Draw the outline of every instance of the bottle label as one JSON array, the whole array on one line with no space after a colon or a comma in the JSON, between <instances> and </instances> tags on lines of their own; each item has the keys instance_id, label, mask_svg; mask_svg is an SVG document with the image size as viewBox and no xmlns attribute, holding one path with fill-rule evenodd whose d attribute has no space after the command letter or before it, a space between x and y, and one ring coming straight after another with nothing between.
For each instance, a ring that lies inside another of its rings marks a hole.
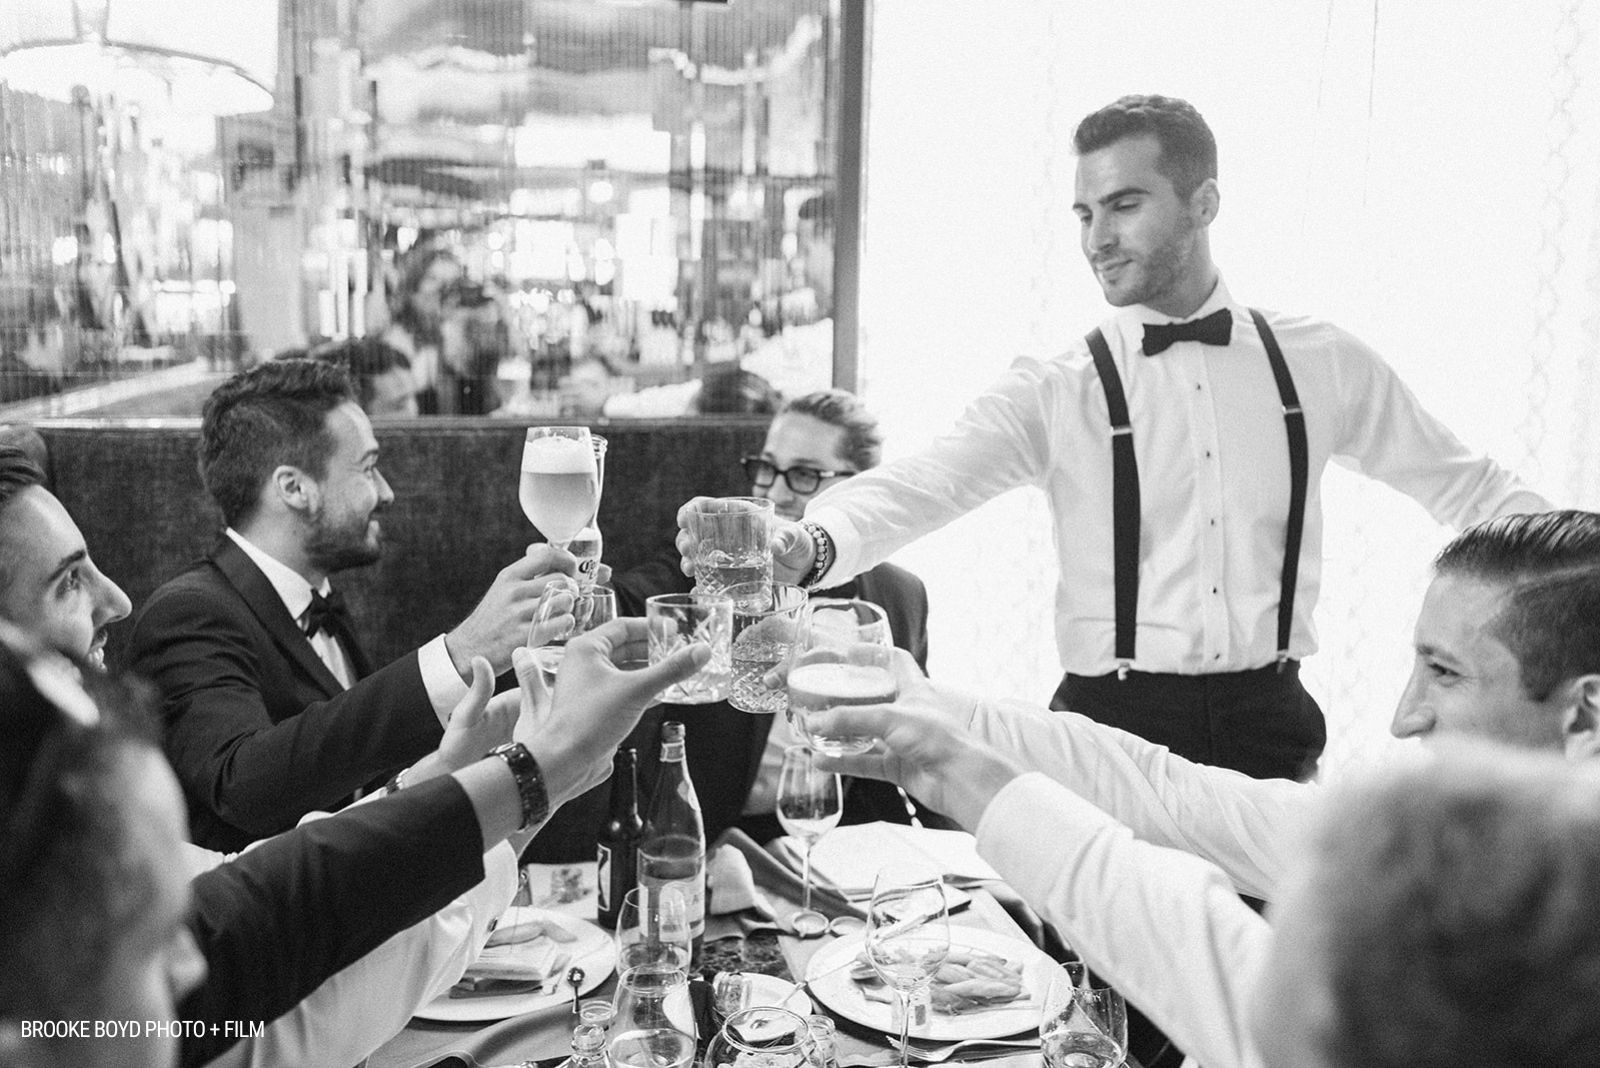
<instances>
[{"instance_id":1,"label":"bottle label","mask_svg":"<svg viewBox=\"0 0 1600 1068\"><path fill-rule=\"evenodd\" d=\"M597 911L603 915L612 910L611 891L612 850L606 844L599 844L597 848Z\"/></svg>"}]
</instances>

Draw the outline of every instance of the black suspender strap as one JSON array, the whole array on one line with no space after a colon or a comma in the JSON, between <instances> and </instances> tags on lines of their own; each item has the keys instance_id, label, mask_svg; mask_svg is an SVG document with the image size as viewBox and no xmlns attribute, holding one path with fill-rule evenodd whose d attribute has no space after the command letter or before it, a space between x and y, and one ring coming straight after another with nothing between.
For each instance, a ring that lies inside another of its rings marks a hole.
<instances>
[{"instance_id":1,"label":"black suspender strap","mask_svg":"<svg viewBox=\"0 0 1600 1068\"><path fill-rule=\"evenodd\" d=\"M1115 647L1119 678L1125 677L1135 656L1136 638L1140 521L1140 494L1131 423L1122 382L1101 329L1087 335L1086 341L1106 398L1112 438ZM1286 360L1262 313L1253 309L1249 311L1266 351L1283 409L1290 464L1290 497L1278 610L1276 659L1280 669L1288 658L1307 498L1309 473L1308 442L1304 415Z\"/></svg>"},{"instance_id":2,"label":"black suspender strap","mask_svg":"<svg viewBox=\"0 0 1600 1068\"><path fill-rule=\"evenodd\" d=\"M1277 660L1280 672L1288 657L1307 497L1308 477L1308 449L1305 419L1290 372L1281 350L1263 315L1252 308L1250 313L1265 348L1277 386L1283 410L1290 460L1291 491L1278 612L1277 643Z\"/></svg>"},{"instance_id":3,"label":"black suspender strap","mask_svg":"<svg viewBox=\"0 0 1600 1068\"><path fill-rule=\"evenodd\" d=\"M1115 651L1119 678L1126 676L1134 657L1136 632L1140 525L1140 491L1130 418L1122 383L1103 333L1097 328L1087 336L1086 341L1105 395L1111 427L1113 467L1113 528L1115 627Z\"/></svg>"}]
</instances>

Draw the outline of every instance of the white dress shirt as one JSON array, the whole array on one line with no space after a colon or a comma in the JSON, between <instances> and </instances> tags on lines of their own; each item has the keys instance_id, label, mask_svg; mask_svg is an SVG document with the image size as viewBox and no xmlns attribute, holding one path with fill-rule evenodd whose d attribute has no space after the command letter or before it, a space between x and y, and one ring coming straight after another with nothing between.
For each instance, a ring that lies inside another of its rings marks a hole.
<instances>
[{"instance_id":1,"label":"white dress shirt","mask_svg":"<svg viewBox=\"0 0 1600 1068\"><path fill-rule=\"evenodd\" d=\"M1195 763L1138 736L1071 712L1059 712L1019 702L973 699L968 727L976 737L1001 750L1028 770L1044 773L1126 826L1141 840L1190 852L1220 867L1242 893L1271 901L1295 852L1307 838L1323 789L1319 785L1283 779L1256 779L1229 769Z\"/></svg>"},{"instance_id":2,"label":"white dress shirt","mask_svg":"<svg viewBox=\"0 0 1600 1068\"><path fill-rule=\"evenodd\" d=\"M488 925L506 910L518 890L517 854L503 841L484 854L485 879L434 915L406 929L328 979L287 1013L266 1024L262 1036L238 1042L209 1065L233 1068L344 1068L359 1063L401 1031L415 1012L448 990L477 958L489 934Z\"/></svg>"},{"instance_id":3,"label":"white dress shirt","mask_svg":"<svg viewBox=\"0 0 1600 1068\"><path fill-rule=\"evenodd\" d=\"M1195 1064L1207 1068L1259 1068L1261 1061L1249 1030L1248 1005L1270 949L1272 933L1266 921L1245 904L1221 869L1191 854L1141 841L1128 828L1046 775L1029 772L1005 786L984 812L976 832L978 851L1042 918L1056 927L1087 964L1147 1014ZM1049 863L1041 863L1041 843L1048 843Z\"/></svg>"},{"instance_id":4,"label":"white dress shirt","mask_svg":"<svg viewBox=\"0 0 1600 1068\"><path fill-rule=\"evenodd\" d=\"M1265 351L1245 305L1237 304L1221 281L1193 319L1230 307L1234 322L1228 347L1183 340L1155 358L1142 356L1143 325L1172 320L1142 305L1125 308L1101 325L1128 397L1142 495L1136 670L1196 674L1256 669L1274 660L1290 476L1282 407ZM1056 598L1057 642L1063 668L1081 675L1115 671L1111 437L1104 392L1082 340L1049 362L1024 357L968 407L955 426L918 454L851 477L817 495L806 512L832 535L837 558L826 578L837 583L882 561L901 547L1012 488L1032 484L1044 490L1051 508L1061 573ZM1290 651L1298 659L1317 648L1312 616L1320 586L1322 546L1320 475L1334 458L1413 497L1440 522L1461 527L1504 513L1548 510L1552 505L1488 458L1473 453L1424 408L1381 358L1358 339L1323 321L1266 313L1291 371L1307 420L1310 480Z\"/></svg>"},{"instance_id":5,"label":"white dress shirt","mask_svg":"<svg viewBox=\"0 0 1600 1068\"><path fill-rule=\"evenodd\" d=\"M444 636L440 635L418 649L419 669L432 706L441 723L446 724L455 705L467 694L468 687L454 667L444 643ZM311 604L313 588L303 576L256 545L230 527L225 532L263 573L283 602L292 619L303 628L305 614ZM354 673L343 650L330 634L320 632L309 640L319 657L346 689L355 682ZM319 592L326 596L332 586L325 579Z\"/></svg>"}]
</instances>

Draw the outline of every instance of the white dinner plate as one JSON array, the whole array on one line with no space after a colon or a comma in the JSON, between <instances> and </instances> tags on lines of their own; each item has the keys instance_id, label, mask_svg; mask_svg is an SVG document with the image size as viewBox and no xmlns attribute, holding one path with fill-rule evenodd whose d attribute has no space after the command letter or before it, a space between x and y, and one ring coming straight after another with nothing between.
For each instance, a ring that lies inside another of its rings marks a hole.
<instances>
[{"instance_id":1,"label":"white dinner plate","mask_svg":"<svg viewBox=\"0 0 1600 1068\"><path fill-rule=\"evenodd\" d=\"M950 930L952 945L994 954L1014 963L1022 962L1024 996L1016 1002L988 1009L954 1015L929 1011L926 1024L911 1026L911 1037L941 1041L1003 1037L1036 1028L1054 963L1046 954L1027 942L979 928L952 924ZM851 975L847 963L857 957L864 947L864 935L845 936L819 950L812 958L806 972L811 993L826 1007L848 1020L888 1033L894 1027L893 1005L868 999Z\"/></svg>"},{"instance_id":2,"label":"white dinner plate","mask_svg":"<svg viewBox=\"0 0 1600 1068\"><path fill-rule=\"evenodd\" d=\"M556 1008L571 1009L572 989L563 980L572 966L584 968L585 976L579 988L579 997L594 990L608 978L615 966L616 952L611 935L593 923L570 914L551 910L538 910L532 914L547 923L561 926L577 939L561 946L571 954L571 960L561 968L553 991L458 998L452 998L447 994L435 999L415 1012L418 1018L446 1022L480 1022L497 1020ZM532 955L542 940L525 943ZM528 918L529 909L521 908L522 918Z\"/></svg>"}]
</instances>

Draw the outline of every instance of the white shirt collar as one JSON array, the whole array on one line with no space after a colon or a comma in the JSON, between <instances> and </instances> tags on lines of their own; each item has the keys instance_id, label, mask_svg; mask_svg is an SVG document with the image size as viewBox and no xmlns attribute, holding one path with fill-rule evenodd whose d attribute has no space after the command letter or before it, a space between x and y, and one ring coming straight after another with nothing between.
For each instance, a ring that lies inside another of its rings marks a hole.
<instances>
[{"instance_id":1,"label":"white shirt collar","mask_svg":"<svg viewBox=\"0 0 1600 1068\"><path fill-rule=\"evenodd\" d=\"M1211 293L1199 308L1189 316L1179 319L1141 304L1122 309L1120 314L1127 317L1132 322L1142 324L1167 324L1175 322L1186 322L1202 318L1220 309L1233 307L1233 300L1224 279L1219 272L1215 286Z\"/></svg>"},{"instance_id":2,"label":"white shirt collar","mask_svg":"<svg viewBox=\"0 0 1600 1068\"><path fill-rule=\"evenodd\" d=\"M292 619L299 622L311 604L313 588L304 577L254 544L230 527L224 531L264 574L284 604ZM325 578L319 592L326 595L332 587Z\"/></svg>"}]
</instances>

